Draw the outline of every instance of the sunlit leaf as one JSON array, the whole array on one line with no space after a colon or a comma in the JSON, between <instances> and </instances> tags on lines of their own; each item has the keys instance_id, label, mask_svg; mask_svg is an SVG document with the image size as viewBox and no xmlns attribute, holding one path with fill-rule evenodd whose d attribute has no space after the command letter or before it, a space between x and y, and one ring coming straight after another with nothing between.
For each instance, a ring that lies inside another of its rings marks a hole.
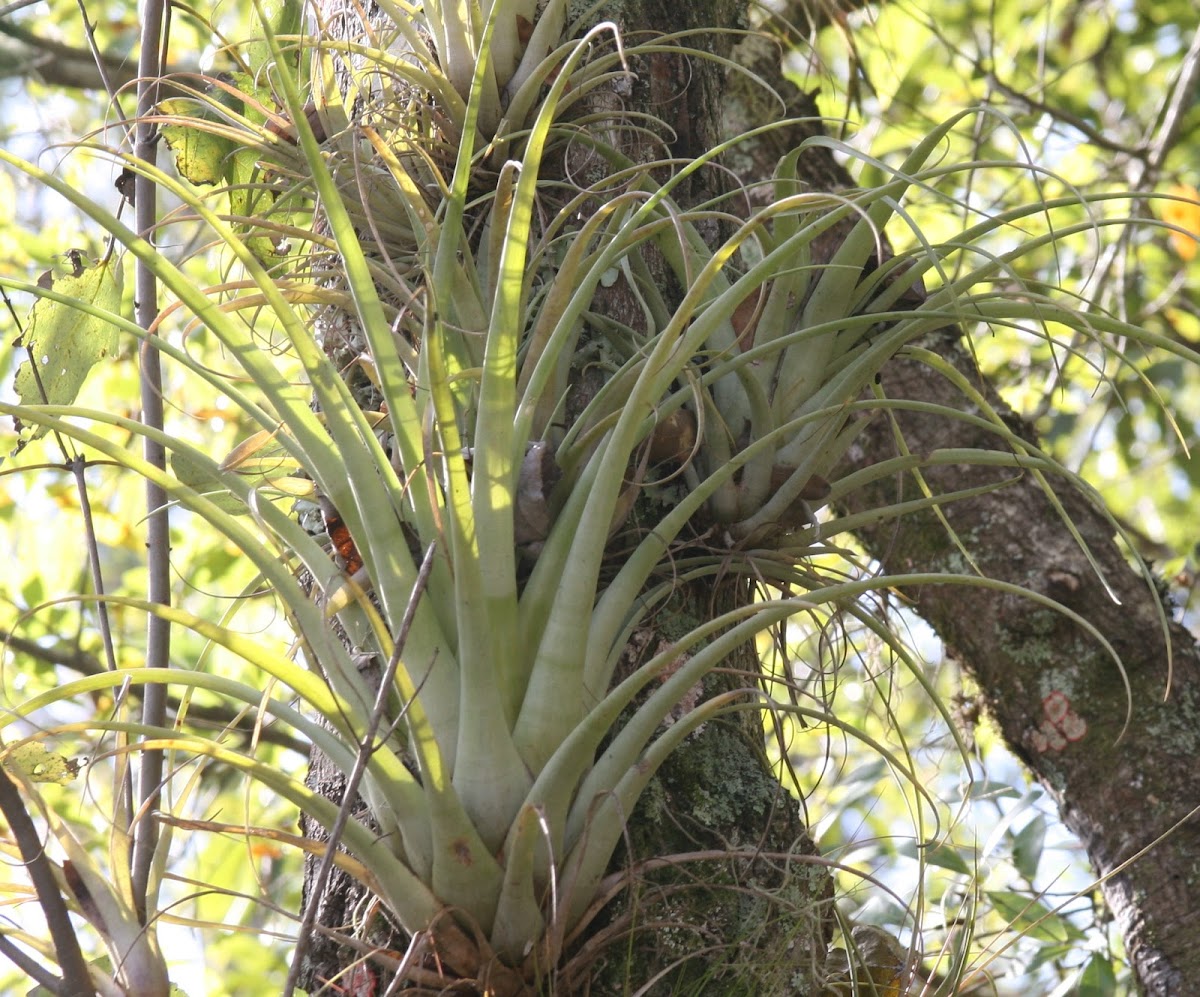
<instances>
[{"instance_id":1,"label":"sunlit leaf","mask_svg":"<svg viewBox=\"0 0 1200 997\"><path fill-rule=\"evenodd\" d=\"M32 782L43 783L53 783L64 785L76 778L81 768L81 762L53 752L40 742L26 742L16 746L0 755L0 761L7 769L19 772Z\"/></svg>"},{"instance_id":2,"label":"sunlit leaf","mask_svg":"<svg viewBox=\"0 0 1200 997\"><path fill-rule=\"evenodd\" d=\"M228 138L191 125L187 119L197 117L198 108L195 101L182 98L173 98L162 102L159 109L165 114L179 117L178 123L164 124L161 128L163 139L175 156L175 166L181 176L196 186L210 186L219 183L227 176L228 168L227 160L236 151L236 145Z\"/></svg>"},{"instance_id":3,"label":"sunlit leaf","mask_svg":"<svg viewBox=\"0 0 1200 997\"><path fill-rule=\"evenodd\" d=\"M66 276L43 275L42 284L73 300L65 303L46 298L39 299L33 307L22 339L29 358L18 369L13 387L24 404L73 404L93 365L114 354L118 346L118 332L110 322L80 309L76 303L83 303L104 311L119 313L121 301L121 267L115 254L97 265L87 266L82 254L73 250L69 256L74 271ZM37 438L44 434L44 428L34 428L28 438Z\"/></svg>"}]
</instances>

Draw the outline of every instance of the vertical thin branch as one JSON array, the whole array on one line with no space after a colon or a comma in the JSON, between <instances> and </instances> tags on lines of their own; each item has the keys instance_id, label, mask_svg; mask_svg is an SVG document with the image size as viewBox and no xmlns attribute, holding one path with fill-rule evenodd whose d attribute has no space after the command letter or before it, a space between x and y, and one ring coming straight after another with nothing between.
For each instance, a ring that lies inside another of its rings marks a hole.
<instances>
[{"instance_id":1,"label":"vertical thin branch","mask_svg":"<svg viewBox=\"0 0 1200 997\"><path fill-rule=\"evenodd\" d=\"M166 6L165 0L147 0L142 9L143 20L139 60L138 95L134 155L149 166L156 162L158 131L149 119L158 100ZM151 603L170 604L169 529L166 493L159 485L146 481L148 596ZM144 818L133 829L134 842L132 861L133 898L140 918L145 924L148 885L157 839L157 822ZM140 352L142 421L150 428L163 428L163 396L160 354L149 337ZM148 266L138 261L135 279L135 308L138 325L150 329L158 315L156 278ZM152 241L157 220L157 189L148 177L138 174L135 183L136 228L141 236ZM142 753L138 791L141 814L152 809L159 794L163 760L157 752ZM151 613L147 623L146 667L168 667L171 631L166 621ZM154 727L164 723L166 685L147 685L143 698L143 722ZM145 461L161 469L166 465L164 446L147 436L144 440Z\"/></svg>"},{"instance_id":2,"label":"vertical thin branch","mask_svg":"<svg viewBox=\"0 0 1200 997\"><path fill-rule=\"evenodd\" d=\"M79 454L69 458L68 465L75 479L80 505L80 515L84 530L84 537L93 589L98 598L95 607L97 622L101 636L106 665L109 671L117 671L117 661L111 623L105 598L105 584L101 565L99 545L86 482L86 463Z\"/></svg>"}]
</instances>

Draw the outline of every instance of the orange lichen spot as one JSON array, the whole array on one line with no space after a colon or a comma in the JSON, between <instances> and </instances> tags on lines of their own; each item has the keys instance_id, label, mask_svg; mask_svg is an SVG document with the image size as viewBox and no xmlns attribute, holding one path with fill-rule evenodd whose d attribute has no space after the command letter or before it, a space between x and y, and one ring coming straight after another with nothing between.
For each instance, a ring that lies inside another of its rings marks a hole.
<instances>
[{"instance_id":1,"label":"orange lichen spot","mask_svg":"<svg viewBox=\"0 0 1200 997\"><path fill-rule=\"evenodd\" d=\"M1038 727L1031 735L1031 742L1035 750L1043 753L1048 750L1061 751L1070 743L1080 740L1086 735L1088 729L1086 721L1074 710L1067 696L1060 691L1056 690L1047 695L1042 701L1043 711Z\"/></svg>"}]
</instances>

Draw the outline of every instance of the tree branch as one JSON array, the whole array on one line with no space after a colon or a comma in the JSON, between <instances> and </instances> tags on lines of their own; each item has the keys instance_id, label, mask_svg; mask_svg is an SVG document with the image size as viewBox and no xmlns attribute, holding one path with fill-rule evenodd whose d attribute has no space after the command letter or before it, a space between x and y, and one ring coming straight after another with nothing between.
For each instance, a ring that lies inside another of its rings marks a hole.
<instances>
[{"instance_id":1,"label":"tree branch","mask_svg":"<svg viewBox=\"0 0 1200 997\"><path fill-rule=\"evenodd\" d=\"M104 78L91 51L41 37L11 20L0 19L0 78L23 77L35 79L46 85L88 90L105 90ZM101 59L111 82L118 88L132 84L137 78L137 57L103 54ZM181 66L169 68L168 73L195 71Z\"/></svg>"},{"instance_id":2,"label":"tree branch","mask_svg":"<svg viewBox=\"0 0 1200 997\"><path fill-rule=\"evenodd\" d=\"M1094 500L1064 481L1054 483L1063 505L1102 570L1107 590L1033 476L1026 473L1016 484L943 508L961 549L933 514L911 517L859 537L870 553L891 572L969 571L963 550L986 576L1021 585L1078 613L1102 633L1120 655L1122 672L1102 647L1067 617L1013 596L974 586L938 586L907 593L979 687L1006 742L1057 800L1063 821L1083 841L1119 925L1139 984L1148 994L1200 993L1200 950L1194 945L1196 872L1200 867L1200 824L1191 808L1200 800L1200 768L1185 762L1199 751L1200 657L1191 635L1175 622L1169 627L1170 654L1162 635L1160 595L1128 563L1113 539L1115 529ZM961 420L901 412L895 420L911 454L951 448L1004 449L999 437ZM961 390L922 364L901 360L887 367L880 385L888 398L927 402L970 412ZM741 45L735 59L776 87L791 116L817 116L815 103L782 76L778 45L753 36ZM811 121L773 131L731 164L747 183L769 175L781 149L793 149L813 132ZM838 476L898 455L893 423L881 417L865 431ZM924 470L925 481L939 494L1012 477L1016 460L1009 468L955 466ZM1009 412L954 332L931 345L1001 413ZM913 478L884 480L848 498L843 512L861 511L920 496ZM799 160L800 175L817 191L852 186L851 178L819 147ZM747 104L730 129L747 129L778 118L778 110ZM1032 431L1010 416L1008 428L1033 443Z\"/></svg>"},{"instance_id":3,"label":"tree branch","mask_svg":"<svg viewBox=\"0 0 1200 997\"><path fill-rule=\"evenodd\" d=\"M1114 526L1090 497L1064 481L1053 483L1059 498L1102 572L1099 578L1032 474L1002 489L942 508L960 543L985 576L1016 584L1057 601L1093 624L1120 655L1120 667L1097 641L1066 616L1008 594L973 586L937 586L906 593L977 683L1006 742L1057 800L1063 821L1083 842L1123 933L1129 958L1147 994L1200 993L1200 952L1196 950L1193 870L1200 867L1200 827L1191 810L1200 798L1200 772L1192 764L1172 764L1173 759L1195 756L1200 698L1200 664L1194 639L1178 623L1169 625L1170 660L1161 629L1159 595L1132 569L1113 539ZM860 536L871 555L896 571L968 571L958 546L935 516L926 513ZM910 452L922 455L949 448L998 449L999 439L973 423L913 413L898 413L896 423ZM960 390L924 365L902 360L885 370L881 387L888 397L931 402L967 412ZM938 494L1012 476L1012 468L955 465L924 470L924 481ZM846 512L874 508L917 495L915 480L904 476L881 481L848 498ZM882 418L864 432L853 454L854 467L873 465L898 453L892 424ZM1008 410L958 340L945 340L938 351L1002 413ZM1013 418L1009 425L1032 443L1033 434ZM1144 848L1151 853L1126 866Z\"/></svg>"},{"instance_id":4,"label":"tree branch","mask_svg":"<svg viewBox=\"0 0 1200 997\"><path fill-rule=\"evenodd\" d=\"M15 783L0 766L0 810L17 844L46 921L62 975L55 992L86 997L96 993L59 885L53 873L45 848ZM15 958L17 950L6 953Z\"/></svg>"}]
</instances>

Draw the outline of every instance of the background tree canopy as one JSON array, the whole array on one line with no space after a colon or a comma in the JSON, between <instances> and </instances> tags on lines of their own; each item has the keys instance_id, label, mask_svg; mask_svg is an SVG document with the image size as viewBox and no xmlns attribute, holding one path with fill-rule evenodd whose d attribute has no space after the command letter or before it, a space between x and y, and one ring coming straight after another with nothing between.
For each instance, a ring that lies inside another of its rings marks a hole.
<instances>
[{"instance_id":1,"label":"background tree canopy","mask_svg":"<svg viewBox=\"0 0 1200 997\"><path fill-rule=\"evenodd\" d=\"M695 162L683 104L650 103L664 150L637 164L616 139L605 168L630 183L570 209L585 162L555 148L557 101L601 130L596 94L627 96L612 30L562 52L536 32L561 5L496 20L493 53L520 80L522 46L544 45L556 68L502 103L529 113L528 130L463 153L446 135L506 135L472 60L455 81L451 28L428 33L445 74L390 117L422 120L443 144L402 147L383 113L355 130L329 111L354 59L295 57L300 11L291 4L172 9L162 61L176 88L135 96L148 22L120 4L92 10L54 0L3 8L0 263L4 431L0 523L9 557L0 588L4 851L1 991L72 976L46 891L67 899L100 992L219 994L274 994L287 988L304 900L300 808L312 864L339 812L301 787L313 743L362 783L363 813L429 806L435 830L526 798L557 757L521 731L550 727L572 699L504 703L514 743L455 713L457 752L518 776L433 790L447 740L396 708L395 755L367 750L380 722L355 671L451 644L467 676L478 606L511 647L559 617L544 565L579 557L552 530L574 507L555 488L602 492L586 468L626 423L614 392L636 399L658 348L642 327L693 329L726 306L716 290L689 313L688 278L752 285L745 313L729 305L727 358L767 349L768 321L818 314L819 283L856 221L883 207L854 270L855 342L842 371L924 312L934 319L817 412L843 419L816 457L761 467L764 487L780 467L808 479L802 503L821 507L764 540L755 508L739 505L754 475L753 432L732 430L726 461L746 461L670 550L673 573L719 593L727 574L777 616L752 628L737 595L673 606L671 586L649 568L629 606L660 608L612 625L613 660L581 665L607 689L649 671L585 753L583 787L675 675L681 687L614 778L611 797L643 808L605 853L590 854L593 813L565 791L560 831L552 792L461 847L475 861L504 855L494 886L503 915L472 939L478 885L442 871L401 814L394 865L375 861L352 821L339 871L387 899L402 935L442 901L469 912L435 946L479 976L481 952L528 984L568 994L640 905L587 914L509 885L545 867L618 893L625 861L648 896L678 889L654 879L636 824L679 820L668 856L701 854L694 826L722 827L727 799L690 789L686 816L672 798L674 769L637 795L621 779L674 738L693 745L736 715L763 722L768 767L798 799L834 895L819 881L796 904L820 911L804 928L769 910L821 965L787 965L794 993L1188 993L1200 970L1185 960L1197 886L1194 611L1200 382L1197 241L1200 237L1200 35L1192 3L891 3L846 10L793 5L752 25L797 92L794 131L732 97L766 72L734 31L736 13L708 9L721 43L680 36L728 76L709 114L735 133L766 124L761 143L730 143L716 181L681 181L672 156ZM629 428L608 514L576 531L596 536L596 634L623 566L720 461L701 454L737 367L720 368L711 340L698 341L652 398L668 431ZM513 387L538 403L505 402L498 356L471 333L566 307L548 271L578 266L625 211L654 250L596 263L596 301L623 282L643 288L642 317L590 302L580 323L603 338L536 376L530 354L556 338L534 321L513 340ZM407 395L430 407L410 438L419 464L445 458L444 474L389 529L367 522L359 485L372 459L407 474L398 410ZM670 649L726 610L763 665L752 680L728 659L682 682L712 643ZM487 457L487 406L507 405L555 444L557 467L534 446ZM778 936L710 916L680 951L744 942L756 961L786 960ZM834 250L801 238L803 262L754 278L756 263L842 208ZM653 992L631 956L611 964L593 992ZM397 675L394 702L441 701L432 672ZM476 522L484 552L502 550L508 578L463 569ZM388 935L387 955L430 988L447 982ZM156 146L161 177L125 173L141 106L140 156ZM163 341L162 381L148 393L141 326ZM21 812L48 846L48 884L23 848ZM132 234L109 241L119 225L156 232L149 285ZM491 473L515 485L490 519L476 482ZM368 960L348 965L340 987L384 992ZM664 949L687 914L646 904ZM714 992L725 963L707 963L676 992ZM428 275L400 252L354 253L356 243L429 249ZM166 663L187 677L159 687L123 672ZM365 344L333 350L337 313L349 313ZM626 32L634 68L659 67L645 34ZM582 32L598 17L637 17L602 6L563 15ZM135 425L157 398L165 409L161 439ZM409 380L392 386L378 343L395 350ZM694 57L679 92L713 87ZM732 763L687 785L741 783ZM757 899L762 868L747 865L736 888ZM817 155L833 164L823 187L803 171ZM157 216L130 192L162 186ZM660 188L678 203L641 216ZM268 70L291 55L300 83ZM746 185L743 202L720 192L733 176ZM773 709L746 712L745 686ZM742 238L722 270L715 246ZM294 113L324 87L322 112ZM512 263L515 231L533 261ZM351 118L379 95L363 86ZM438 280L442 312L423 300ZM915 264L925 288L903 289Z\"/></svg>"}]
</instances>

